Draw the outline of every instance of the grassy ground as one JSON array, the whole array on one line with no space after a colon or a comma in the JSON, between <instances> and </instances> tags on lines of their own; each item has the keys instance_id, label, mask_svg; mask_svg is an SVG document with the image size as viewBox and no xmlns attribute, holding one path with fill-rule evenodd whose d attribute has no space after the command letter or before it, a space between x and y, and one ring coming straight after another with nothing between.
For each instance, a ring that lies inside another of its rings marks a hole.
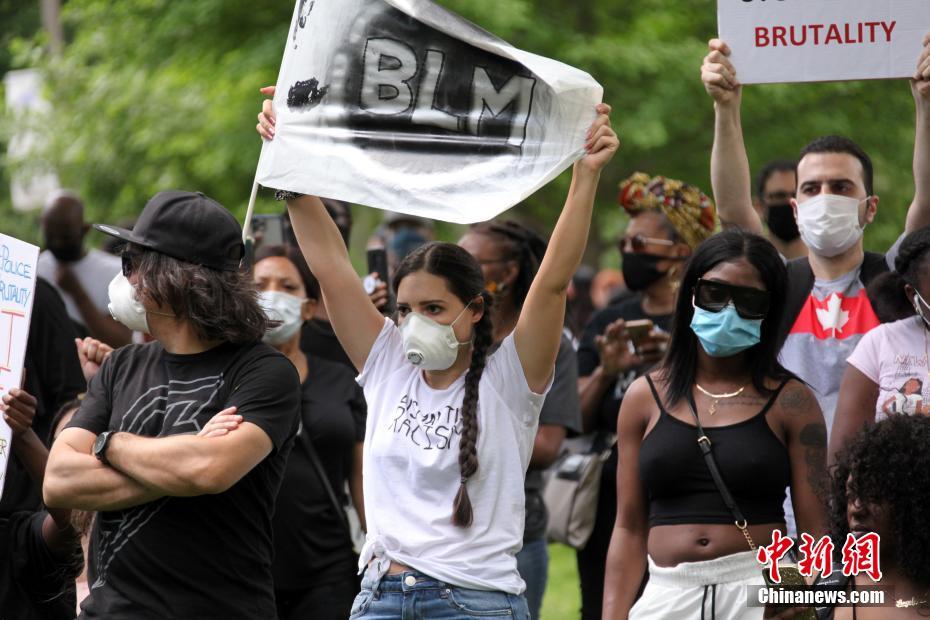
<instances>
[{"instance_id":1,"label":"grassy ground","mask_svg":"<svg viewBox=\"0 0 930 620\"><path fill-rule=\"evenodd\" d=\"M558 544L551 544L549 548L550 558L547 588L543 601L540 620L574 620L580 617L580 594L578 576L574 549Z\"/></svg>"}]
</instances>

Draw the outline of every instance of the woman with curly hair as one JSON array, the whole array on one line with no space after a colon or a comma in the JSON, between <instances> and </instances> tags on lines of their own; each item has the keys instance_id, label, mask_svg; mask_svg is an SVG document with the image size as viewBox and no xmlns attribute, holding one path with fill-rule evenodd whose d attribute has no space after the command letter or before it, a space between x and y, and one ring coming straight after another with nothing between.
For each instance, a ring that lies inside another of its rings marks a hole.
<instances>
[{"instance_id":1,"label":"woman with curly hair","mask_svg":"<svg viewBox=\"0 0 930 620\"><path fill-rule=\"evenodd\" d=\"M926 415L930 412L930 340L930 237L930 226L909 234L902 242L895 263L896 271L883 276L882 289L895 292L895 305L908 307L912 315L894 322L883 324L865 335L849 358L840 391L830 442L831 461L847 441L866 425L895 414Z\"/></svg>"},{"instance_id":2,"label":"woman with curly hair","mask_svg":"<svg viewBox=\"0 0 930 620\"><path fill-rule=\"evenodd\" d=\"M632 293L596 314L584 330L578 353L578 364L582 419L585 432L596 432L591 450L603 451L617 429L617 416L624 394L634 380L650 369L660 358L666 341L684 262L698 245L714 233L717 223L713 202L696 187L673 179L637 172L621 183L618 202L631 219L619 244L626 287ZM594 529L586 545L576 553L582 593L582 619L601 620L606 555L616 515L616 485L617 453L615 447L603 469ZM626 328L631 321L639 322L638 332Z\"/></svg>"},{"instance_id":3,"label":"woman with curly hair","mask_svg":"<svg viewBox=\"0 0 930 620\"><path fill-rule=\"evenodd\" d=\"M837 456L837 463L832 472L832 489L829 515L831 535L838 549L850 532L857 536L874 531L880 536L879 558L882 577L879 583L862 573L853 579L851 585L857 587L877 586L894 589L895 607L865 607L837 608L834 620L860 620L928 617L930 611L930 532L926 524L926 512L930 502L930 486L921 474L930 470L930 417L894 415L858 433Z\"/></svg>"}]
</instances>

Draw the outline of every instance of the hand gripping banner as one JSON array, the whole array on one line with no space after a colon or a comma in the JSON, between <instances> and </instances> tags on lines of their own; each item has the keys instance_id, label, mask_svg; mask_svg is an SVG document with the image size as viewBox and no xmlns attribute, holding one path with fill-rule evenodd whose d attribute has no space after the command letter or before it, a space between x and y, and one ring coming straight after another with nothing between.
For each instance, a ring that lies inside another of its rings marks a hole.
<instances>
[{"instance_id":1,"label":"hand gripping banner","mask_svg":"<svg viewBox=\"0 0 930 620\"><path fill-rule=\"evenodd\" d=\"M398 212L459 223L489 220L535 192L584 154L584 139L604 90L590 75L559 62L516 49L464 19L426 0L297 0L273 102L277 117L275 140L264 143L256 178L263 186L328 197Z\"/></svg>"}]
</instances>

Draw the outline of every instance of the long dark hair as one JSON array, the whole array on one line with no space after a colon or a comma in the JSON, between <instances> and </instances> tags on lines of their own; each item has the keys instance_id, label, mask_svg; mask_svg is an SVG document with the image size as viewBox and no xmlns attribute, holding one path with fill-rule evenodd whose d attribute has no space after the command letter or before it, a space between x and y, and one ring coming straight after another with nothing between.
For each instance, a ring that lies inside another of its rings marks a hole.
<instances>
[{"instance_id":1,"label":"long dark hair","mask_svg":"<svg viewBox=\"0 0 930 620\"><path fill-rule=\"evenodd\" d=\"M518 273L511 292L517 309L521 309L547 249L547 242L537 233L524 225L512 220L504 220L497 222L482 222L471 226L470 232L489 237L504 245L504 252L503 259L516 261L518 267Z\"/></svg>"},{"instance_id":2,"label":"long dark hair","mask_svg":"<svg viewBox=\"0 0 930 620\"><path fill-rule=\"evenodd\" d=\"M449 289L465 305L480 296L484 302L484 313L474 327L474 336L471 363L465 378L465 392L460 414L462 422L459 451L460 483L453 505L453 524L462 527L469 527L473 521L473 510L467 489L467 481L478 469L477 443L479 430L477 416L477 409L480 380L484 370L493 335L490 309L492 302L490 294L484 289L484 280L480 266L470 254L458 245L448 243L432 242L419 247L406 257L398 267L393 278L395 296L402 280L411 273L423 271L444 279Z\"/></svg>"},{"instance_id":3,"label":"long dark hair","mask_svg":"<svg viewBox=\"0 0 930 620\"><path fill-rule=\"evenodd\" d=\"M667 385L667 403L670 408L689 395L695 380L699 344L690 326L694 314L693 293L698 280L718 265L744 258L757 270L766 289L771 294L772 304L762 324L760 342L746 352L753 385L760 394L769 395L773 392L765 383L769 379L783 381L793 377L778 361L779 346L778 329L784 312L782 302L786 295L787 277L785 265L772 244L760 236L739 231L728 231L717 234L699 245L685 267L673 320L670 342L659 373Z\"/></svg>"},{"instance_id":4,"label":"long dark hair","mask_svg":"<svg viewBox=\"0 0 930 620\"><path fill-rule=\"evenodd\" d=\"M137 291L158 305L169 307L178 318L188 321L199 338L208 341L217 340L243 344L260 341L270 323L257 301L257 293L249 273L243 270L223 271L179 260L167 255L132 245L133 253L137 253L133 268L138 274Z\"/></svg>"}]
</instances>

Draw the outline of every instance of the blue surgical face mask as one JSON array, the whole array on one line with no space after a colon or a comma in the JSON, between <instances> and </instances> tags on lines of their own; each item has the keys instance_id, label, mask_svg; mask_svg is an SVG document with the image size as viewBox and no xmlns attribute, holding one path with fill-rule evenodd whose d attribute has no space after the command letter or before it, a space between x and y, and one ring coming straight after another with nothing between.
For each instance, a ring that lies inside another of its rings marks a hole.
<instances>
[{"instance_id":1,"label":"blue surgical face mask","mask_svg":"<svg viewBox=\"0 0 930 620\"><path fill-rule=\"evenodd\" d=\"M691 327L706 353L712 357L720 358L733 356L754 346L760 342L762 319L745 319L739 316L734 305L731 303L719 312L711 312L695 306Z\"/></svg>"}]
</instances>

